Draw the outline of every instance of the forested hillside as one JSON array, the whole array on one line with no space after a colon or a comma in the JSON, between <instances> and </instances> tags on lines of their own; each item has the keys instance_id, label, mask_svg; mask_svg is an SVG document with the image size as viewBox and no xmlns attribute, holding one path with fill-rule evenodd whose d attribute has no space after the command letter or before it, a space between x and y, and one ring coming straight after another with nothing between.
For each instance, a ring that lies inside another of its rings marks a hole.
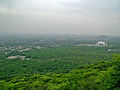
<instances>
[{"instance_id":1,"label":"forested hillside","mask_svg":"<svg viewBox=\"0 0 120 90\"><path fill-rule=\"evenodd\" d=\"M120 90L120 55L115 55L112 61L104 61L89 65L84 66L73 70L68 73L64 73L54 74L49 73L44 75L35 74L35 75L28 77L24 76L19 77L15 77L12 79L8 80L4 80L0 81L0 90Z\"/></svg>"}]
</instances>

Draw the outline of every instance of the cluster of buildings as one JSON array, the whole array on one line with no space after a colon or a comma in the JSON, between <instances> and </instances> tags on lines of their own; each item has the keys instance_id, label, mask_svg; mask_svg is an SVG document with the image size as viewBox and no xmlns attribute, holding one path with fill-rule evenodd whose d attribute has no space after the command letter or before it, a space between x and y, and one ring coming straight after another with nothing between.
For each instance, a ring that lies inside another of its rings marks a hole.
<instances>
[{"instance_id":1,"label":"cluster of buildings","mask_svg":"<svg viewBox=\"0 0 120 90\"><path fill-rule=\"evenodd\" d=\"M6 52L7 51L11 52L15 51L22 52L31 50L31 48L28 48L20 46L11 46L7 47L0 47L0 51L2 52L2 51Z\"/></svg>"},{"instance_id":2,"label":"cluster of buildings","mask_svg":"<svg viewBox=\"0 0 120 90\"><path fill-rule=\"evenodd\" d=\"M17 59L24 60L28 60L30 59L25 56L23 56L19 55L25 52L28 51L29 51L33 49L39 49L44 48L39 46L31 47L17 46L9 46L7 47L0 47L0 54L3 54L7 56L6 60L7 59ZM16 54L17 51L17 56ZM18 54L19 52L20 54Z\"/></svg>"},{"instance_id":3,"label":"cluster of buildings","mask_svg":"<svg viewBox=\"0 0 120 90\"><path fill-rule=\"evenodd\" d=\"M30 59L25 57L27 56L15 55L13 53L17 52L21 53L31 50L31 48L27 48L20 46L11 46L7 47L0 47L0 53L3 54L7 55L8 57L5 59L17 59L24 60L28 60Z\"/></svg>"},{"instance_id":4,"label":"cluster of buildings","mask_svg":"<svg viewBox=\"0 0 120 90\"><path fill-rule=\"evenodd\" d=\"M109 52L120 52L120 49L116 50L118 49L108 49Z\"/></svg>"},{"instance_id":5,"label":"cluster of buildings","mask_svg":"<svg viewBox=\"0 0 120 90\"><path fill-rule=\"evenodd\" d=\"M28 60L30 59L25 57L27 56L23 56L17 55L15 56L10 56L6 58L9 59L19 59L24 60Z\"/></svg>"}]
</instances>

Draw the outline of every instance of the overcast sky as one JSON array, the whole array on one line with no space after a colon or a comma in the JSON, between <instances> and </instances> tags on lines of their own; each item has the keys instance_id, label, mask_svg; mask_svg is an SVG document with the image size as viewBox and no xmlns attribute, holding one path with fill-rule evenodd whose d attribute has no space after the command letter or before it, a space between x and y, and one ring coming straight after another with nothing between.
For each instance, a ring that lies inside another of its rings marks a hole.
<instances>
[{"instance_id":1,"label":"overcast sky","mask_svg":"<svg viewBox=\"0 0 120 90\"><path fill-rule=\"evenodd\" d=\"M47 34L101 34L108 34L119 35L120 33L120 0L0 0L0 33L28 33Z\"/></svg>"}]
</instances>

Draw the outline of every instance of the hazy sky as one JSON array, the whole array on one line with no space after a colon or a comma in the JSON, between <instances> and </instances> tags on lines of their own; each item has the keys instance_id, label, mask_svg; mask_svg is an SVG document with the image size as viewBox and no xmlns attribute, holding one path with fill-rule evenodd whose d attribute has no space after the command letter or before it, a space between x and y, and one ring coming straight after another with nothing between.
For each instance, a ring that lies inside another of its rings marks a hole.
<instances>
[{"instance_id":1,"label":"hazy sky","mask_svg":"<svg viewBox=\"0 0 120 90\"><path fill-rule=\"evenodd\" d=\"M25 33L54 34L114 34L119 35L120 31L120 0L0 0L0 33Z\"/></svg>"}]
</instances>

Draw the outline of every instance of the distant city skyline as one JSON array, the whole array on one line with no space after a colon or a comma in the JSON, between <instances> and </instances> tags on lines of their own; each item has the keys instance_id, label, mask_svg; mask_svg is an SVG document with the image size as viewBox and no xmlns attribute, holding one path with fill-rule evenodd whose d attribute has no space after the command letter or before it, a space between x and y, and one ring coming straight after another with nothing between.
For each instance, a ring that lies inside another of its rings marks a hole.
<instances>
[{"instance_id":1,"label":"distant city skyline","mask_svg":"<svg viewBox=\"0 0 120 90\"><path fill-rule=\"evenodd\" d=\"M0 33L8 33L13 34L17 33L22 34L74 34L93 35L119 35L120 31L120 0L0 0Z\"/></svg>"}]
</instances>

